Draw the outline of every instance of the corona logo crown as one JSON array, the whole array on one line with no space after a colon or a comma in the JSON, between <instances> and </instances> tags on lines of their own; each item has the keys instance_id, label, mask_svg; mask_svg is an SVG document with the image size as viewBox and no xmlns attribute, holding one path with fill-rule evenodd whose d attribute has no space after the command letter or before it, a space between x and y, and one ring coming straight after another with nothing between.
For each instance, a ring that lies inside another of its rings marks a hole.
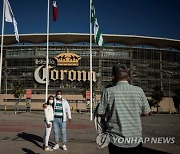
<instances>
[{"instance_id":1,"label":"corona logo crown","mask_svg":"<svg viewBox=\"0 0 180 154\"><path fill-rule=\"evenodd\" d=\"M57 61L57 66L78 66L78 62L81 58L81 57L74 53L69 53L68 49L67 52L68 53L62 53L54 57Z\"/></svg>"}]
</instances>

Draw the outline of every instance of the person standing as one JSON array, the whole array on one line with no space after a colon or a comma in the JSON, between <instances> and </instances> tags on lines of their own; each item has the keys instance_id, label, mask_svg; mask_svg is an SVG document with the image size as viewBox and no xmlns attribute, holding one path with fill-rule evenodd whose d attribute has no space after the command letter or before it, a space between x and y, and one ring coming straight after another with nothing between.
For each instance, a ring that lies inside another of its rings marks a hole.
<instances>
[{"instance_id":1,"label":"person standing","mask_svg":"<svg viewBox=\"0 0 180 154\"><path fill-rule=\"evenodd\" d=\"M44 139L43 144L44 142L43 147L45 151L51 151L54 149L51 149L48 145L50 135L52 126L52 123L54 119L53 107L54 103L54 98L53 96L49 96L47 101L46 106L44 109L45 121L44 119L45 125L45 132Z\"/></svg>"},{"instance_id":2,"label":"person standing","mask_svg":"<svg viewBox=\"0 0 180 154\"><path fill-rule=\"evenodd\" d=\"M143 154L142 142L141 144L142 135L141 116L145 116L150 115L151 111L145 94L141 88L137 86L134 86L128 83L129 76L128 75L128 71L126 65L117 64L112 67L112 79L113 83L114 83L112 87L106 88L102 94L100 103L97 110L97 114L102 118L106 126L106 130L109 134L110 142L108 148L110 154L123 153L134 153Z\"/></svg>"},{"instance_id":3,"label":"person standing","mask_svg":"<svg viewBox=\"0 0 180 154\"><path fill-rule=\"evenodd\" d=\"M54 150L59 149L59 129L61 132L62 141L63 147L62 145L63 150L67 150L66 143L66 120L69 119L67 120L71 121L71 114L70 107L67 101L68 100L63 99L62 96L62 91L60 90L59 89L56 93L56 98L54 100L54 120L53 124L54 132L54 136L56 144L55 145L53 148Z\"/></svg>"}]
</instances>

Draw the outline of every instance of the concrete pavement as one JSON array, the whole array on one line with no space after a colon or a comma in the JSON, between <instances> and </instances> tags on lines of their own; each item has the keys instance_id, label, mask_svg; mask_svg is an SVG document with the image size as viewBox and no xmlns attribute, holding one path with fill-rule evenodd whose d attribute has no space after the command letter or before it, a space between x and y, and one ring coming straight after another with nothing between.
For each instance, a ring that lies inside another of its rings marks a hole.
<instances>
[{"instance_id":1,"label":"concrete pavement","mask_svg":"<svg viewBox=\"0 0 180 154\"><path fill-rule=\"evenodd\" d=\"M13 112L6 112L0 111L0 153L3 154L15 154L13 153L22 154L26 153L31 154L35 154L48 153L50 152L45 152L42 148L44 131L43 112L37 111L39 112L20 112L15 115ZM99 153L107 154L107 148L103 149L98 148L95 142L95 138L96 136L94 127L93 122L89 120L89 115L85 114L72 114L73 119L71 123L68 123L67 128L67 139L68 143L67 144L68 151L64 151L61 149L53 151L49 153L56 154L62 153L75 154L94 153L101 154ZM50 137L50 145L52 146L54 145L53 130Z\"/></svg>"},{"instance_id":2,"label":"concrete pavement","mask_svg":"<svg viewBox=\"0 0 180 154\"><path fill-rule=\"evenodd\" d=\"M0 111L0 153L3 154L40 154L47 153L58 154L62 153L75 154L108 154L108 148L100 149L98 148L95 141L96 134L93 121L88 120L90 119L89 114L85 113L81 114L73 113L72 116L73 117L72 122L67 124L67 145L68 151L64 151L61 149L50 152L45 152L42 148L44 131L43 112L39 111L27 112L20 112L15 115L13 112L7 111L9 112ZM178 135L180 128L180 119L179 115L166 115L162 116L157 115L150 117L142 117L143 131L143 136L147 136L151 137L160 135L163 136L175 136L175 144L157 144L147 143L143 144L146 154L153 153L170 153L177 154L180 150L180 135ZM50 137L50 145L52 146L54 145L53 130ZM166 122L168 118L169 122Z\"/></svg>"}]
</instances>

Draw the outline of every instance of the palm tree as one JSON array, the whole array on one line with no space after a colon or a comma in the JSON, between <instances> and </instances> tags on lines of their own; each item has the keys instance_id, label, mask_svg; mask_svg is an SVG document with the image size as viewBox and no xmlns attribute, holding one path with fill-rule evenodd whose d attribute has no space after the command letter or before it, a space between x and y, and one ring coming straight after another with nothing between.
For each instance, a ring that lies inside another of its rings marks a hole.
<instances>
[{"instance_id":1,"label":"palm tree","mask_svg":"<svg viewBox=\"0 0 180 154\"><path fill-rule=\"evenodd\" d=\"M17 99L17 101L15 105L15 115L18 108L18 105L21 100L22 97L24 96L25 92L24 86L21 81L15 81L13 84L12 94L15 96L13 97Z\"/></svg>"}]
</instances>

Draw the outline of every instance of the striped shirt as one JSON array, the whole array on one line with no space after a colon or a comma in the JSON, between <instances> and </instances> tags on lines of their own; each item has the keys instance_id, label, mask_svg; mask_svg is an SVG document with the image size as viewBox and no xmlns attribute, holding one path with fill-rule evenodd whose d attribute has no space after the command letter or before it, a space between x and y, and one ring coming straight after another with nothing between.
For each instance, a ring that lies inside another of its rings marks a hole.
<instances>
[{"instance_id":1,"label":"striped shirt","mask_svg":"<svg viewBox=\"0 0 180 154\"><path fill-rule=\"evenodd\" d=\"M98 114L102 114L103 116L106 112L107 114L107 130L110 134L110 139L111 143L119 147L134 147L138 145L139 143L139 139L142 138L141 114L143 113L150 112L150 108L146 97L142 89L139 87L131 85L126 81L121 81L116 84L116 86L105 89L105 90L102 95L100 104L98 108ZM131 141L125 142L129 139L133 139Z\"/></svg>"},{"instance_id":2,"label":"striped shirt","mask_svg":"<svg viewBox=\"0 0 180 154\"><path fill-rule=\"evenodd\" d=\"M63 117L63 110L62 101L55 99L54 113L54 117Z\"/></svg>"}]
</instances>

